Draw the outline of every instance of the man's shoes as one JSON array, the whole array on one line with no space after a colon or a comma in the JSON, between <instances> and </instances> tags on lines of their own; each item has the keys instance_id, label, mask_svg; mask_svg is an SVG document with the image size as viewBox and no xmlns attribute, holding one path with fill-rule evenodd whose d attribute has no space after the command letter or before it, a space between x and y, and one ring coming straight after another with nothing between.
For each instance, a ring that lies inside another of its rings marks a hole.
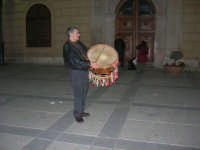
<instances>
[{"instance_id":1,"label":"man's shoes","mask_svg":"<svg viewBox=\"0 0 200 150\"><path fill-rule=\"evenodd\" d=\"M83 121L85 120L81 117L75 117L75 120L79 123L85 122Z\"/></svg>"},{"instance_id":2,"label":"man's shoes","mask_svg":"<svg viewBox=\"0 0 200 150\"><path fill-rule=\"evenodd\" d=\"M89 113L83 112L82 114L81 112L81 117L89 117L91 115Z\"/></svg>"}]
</instances>

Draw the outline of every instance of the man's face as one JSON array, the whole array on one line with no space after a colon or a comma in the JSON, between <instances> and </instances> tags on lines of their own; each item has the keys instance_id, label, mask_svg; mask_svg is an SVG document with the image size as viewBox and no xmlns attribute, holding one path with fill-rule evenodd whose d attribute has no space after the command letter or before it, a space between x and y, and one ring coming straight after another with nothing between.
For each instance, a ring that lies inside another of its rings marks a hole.
<instances>
[{"instance_id":1,"label":"man's face","mask_svg":"<svg viewBox=\"0 0 200 150\"><path fill-rule=\"evenodd\" d=\"M70 40L74 42L79 40L80 36L79 30L76 29L75 28L73 33L70 33Z\"/></svg>"}]
</instances>

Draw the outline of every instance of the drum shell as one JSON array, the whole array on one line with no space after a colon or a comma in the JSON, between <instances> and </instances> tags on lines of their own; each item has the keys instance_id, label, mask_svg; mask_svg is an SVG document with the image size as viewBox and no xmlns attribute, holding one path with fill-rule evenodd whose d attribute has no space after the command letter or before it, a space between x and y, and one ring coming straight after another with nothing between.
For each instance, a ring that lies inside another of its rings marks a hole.
<instances>
[{"instance_id":1,"label":"drum shell","mask_svg":"<svg viewBox=\"0 0 200 150\"><path fill-rule=\"evenodd\" d=\"M97 68L90 68L91 71L95 74L99 74L100 76L103 75L109 75L113 70L114 72L114 67L111 65L107 65L105 66L101 66Z\"/></svg>"}]
</instances>

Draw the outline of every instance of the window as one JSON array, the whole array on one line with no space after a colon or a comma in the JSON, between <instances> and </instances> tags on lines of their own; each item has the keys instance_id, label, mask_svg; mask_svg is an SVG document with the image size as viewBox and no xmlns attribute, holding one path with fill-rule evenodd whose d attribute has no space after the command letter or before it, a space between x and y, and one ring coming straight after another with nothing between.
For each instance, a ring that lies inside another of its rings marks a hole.
<instances>
[{"instance_id":1,"label":"window","mask_svg":"<svg viewBox=\"0 0 200 150\"><path fill-rule=\"evenodd\" d=\"M119 14L119 16L124 16L122 15L129 16L133 16L134 13L132 12L134 12L133 7L133 1L135 0L127 0L122 6L120 9Z\"/></svg>"},{"instance_id":2,"label":"window","mask_svg":"<svg viewBox=\"0 0 200 150\"><path fill-rule=\"evenodd\" d=\"M51 15L49 10L45 5L39 4L34 4L29 10L26 17L26 43L27 47L50 47L51 45Z\"/></svg>"},{"instance_id":3,"label":"window","mask_svg":"<svg viewBox=\"0 0 200 150\"><path fill-rule=\"evenodd\" d=\"M154 11L151 5L148 1L144 0L140 0L139 3L139 15L153 15L154 13Z\"/></svg>"}]
</instances>

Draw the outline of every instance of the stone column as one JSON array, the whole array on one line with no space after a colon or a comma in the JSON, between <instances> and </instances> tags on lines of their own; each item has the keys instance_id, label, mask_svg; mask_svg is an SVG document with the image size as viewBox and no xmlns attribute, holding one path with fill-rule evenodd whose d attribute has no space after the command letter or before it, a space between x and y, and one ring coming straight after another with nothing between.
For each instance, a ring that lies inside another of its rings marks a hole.
<instances>
[{"instance_id":1,"label":"stone column","mask_svg":"<svg viewBox=\"0 0 200 150\"><path fill-rule=\"evenodd\" d=\"M105 27L104 34L105 44L107 44L111 46L115 45L113 44L115 35L115 23L114 25L115 21L115 16L112 14L105 14L105 20L104 29Z\"/></svg>"},{"instance_id":2,"label":"stone column","mask_svg":"<svg viewBox=\"0 0 200 150\"><path fill-rule=\"evenodd\" d=\"M166 55L170 55L169 54L171 51L180 49L182 44L182 14L183 4L182 0L161 0L159 6L160 4L160 12L157 12L156 16L156 33L155 48L154 52L155 56L154 66L159 67L163 67L163 60Z\"/></svg>"},{"instance_id":3,"label":"stone column","mask_svg":"<svg viewBox=\"0 0 200 150\"><path fill-rule=\"evenodd\" d=\"M104 33L105 31L104 35L105 43L111 46L114 46L115 32L115 20L116 16L115 11L117 7L118 3L119 5L120 0L107 0L109 1L105 1L104 6L105 10L104 11L104 16L105 20L104 27Z\"/></svg>"},{"instance_id":4,"label":"stone column","mask_svg":"<svg viewBox=\"0 0 200 150\"><path fill-rule=\"evenodd\" d=\"M182 0L168 0L167 14L167 42L166 40L167 47L166 47L167 49L176 50L181 48L181 44L182 30L182 6L183 8Z\"/></svg>"},{"instance_id":5,"label":"stone column","mask_svg":"<svg viewBox=\"0 0 200 150\"><path fill-rule=\"evenodd\" d=\"M163 58L165 53L166 47L166 42L167 38L166 34L167 30L166 31L167 27L167 0L162 0L160 1L159 2L158 7L156 11L156 31L154 47L154 66L159 67L161 67Z\"/></svg>"}]
</instances>

